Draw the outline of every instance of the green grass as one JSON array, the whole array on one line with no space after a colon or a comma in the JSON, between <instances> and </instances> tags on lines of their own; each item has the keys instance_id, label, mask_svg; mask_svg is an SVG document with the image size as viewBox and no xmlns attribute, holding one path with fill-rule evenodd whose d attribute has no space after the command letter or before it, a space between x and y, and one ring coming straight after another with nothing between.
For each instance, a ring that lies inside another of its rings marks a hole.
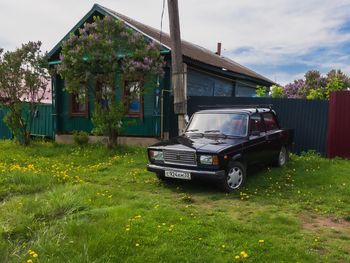
<instances>
[{"instance_id":1,"label":"green grass","mask_svg":"<svg viewBox=\"0 0 350 263\"><path fill-rule=\"evenodd\" d=\"M84 148L46 143L36 143L24 149L9 141L0 141L0 262L27 262L30 258L33 262L350 262L350 161L337 159L329 160L310 154L299 157L294 155L285 168L257 168L249 172L245 188L232 194L220 193L212 183L200 182L183 182L163 183L144 169L147 162L145 148L132 148L122 147L112 152L99 145L92 145ZM247 254L246 258L234 259L243 251Z\"/></svg>"}]
</instances>

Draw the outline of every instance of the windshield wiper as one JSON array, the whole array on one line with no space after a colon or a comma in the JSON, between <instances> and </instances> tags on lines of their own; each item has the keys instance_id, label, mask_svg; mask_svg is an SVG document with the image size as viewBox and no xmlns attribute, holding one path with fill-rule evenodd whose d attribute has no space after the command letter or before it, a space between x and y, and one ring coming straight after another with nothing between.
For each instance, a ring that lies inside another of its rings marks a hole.
<instances>
[{"instance_id":1,"label":"windshield wiper","mask_svg":"<svg viewBox=\"0 0 350 263\"><path fill-rule=\"evenodd\" d=\"M190 130L185 131L187 132L195 132L199 130L197 129L192 129Z\"/></svg>"},{"instance_id":2,"label":"windshield wiper","mask_svg":"<svg viewBox=\"0 0 350 263\"><path fill-rule=\"evenodd\" d=\"M208 131L204 131L204 133L220 133L220 130L206 130Z\"/></svg>"}]
</instances>

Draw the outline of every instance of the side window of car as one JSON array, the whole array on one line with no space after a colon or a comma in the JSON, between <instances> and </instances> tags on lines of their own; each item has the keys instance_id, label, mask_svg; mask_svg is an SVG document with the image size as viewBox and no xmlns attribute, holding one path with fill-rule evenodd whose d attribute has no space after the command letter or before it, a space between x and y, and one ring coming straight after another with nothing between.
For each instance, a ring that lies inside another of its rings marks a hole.
<instances>
[{"instance_id":1,"label":"side window of car","mask_svg":"<svg viewBox=\"0 0 350 263\"><path fill-rule=\"evenodd\" d=\"M253 114L250 118L250 132L265 132L265 129L262 121L261 116L260 114Z\"/></svg>"},{"instance_id":2,"label":"side window of car","mask_svg":"<svg viewBox=\"0 0 350 263\"><path fill-rule=\"evenodd\" d=\"M265 123L266 131L270 131L274 130L279 129L275 116L271 113L263 113L264 123Z\"/></svg>"}]
</instances>

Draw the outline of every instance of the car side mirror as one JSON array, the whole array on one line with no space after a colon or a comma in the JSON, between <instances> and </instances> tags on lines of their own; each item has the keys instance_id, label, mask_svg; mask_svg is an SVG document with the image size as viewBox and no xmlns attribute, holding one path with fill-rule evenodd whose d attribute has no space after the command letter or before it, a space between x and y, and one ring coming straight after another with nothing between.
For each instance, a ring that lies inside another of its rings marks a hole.
<instances>
[{"instance_id":1,"label":"car side mirror","mask_svg":"<svg viewBox=\"0 0 350 263\"><path fill-rule=\"evenodd\" d=\"M253 136L260 136L261 132L260 134L260 131L251 131L250 135Z\"/></svg>"}]
</instances>

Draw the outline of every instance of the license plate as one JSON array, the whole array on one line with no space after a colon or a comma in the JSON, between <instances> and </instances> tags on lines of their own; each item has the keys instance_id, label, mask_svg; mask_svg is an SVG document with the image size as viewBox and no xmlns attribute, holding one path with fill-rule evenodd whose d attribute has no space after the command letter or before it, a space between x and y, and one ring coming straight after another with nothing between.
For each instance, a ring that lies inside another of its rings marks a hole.
<instances>
[{"instance_id":1,"label":"license plate","mask_svg":"<svg viewBox=\"0 0 350 263\"><path fill-rule=\"evenodd\" d=\"M165 177L176 178L178 179L191 180L191 174L189 172L173 171L165 171Z\"/></svg>"}]
</instances>

